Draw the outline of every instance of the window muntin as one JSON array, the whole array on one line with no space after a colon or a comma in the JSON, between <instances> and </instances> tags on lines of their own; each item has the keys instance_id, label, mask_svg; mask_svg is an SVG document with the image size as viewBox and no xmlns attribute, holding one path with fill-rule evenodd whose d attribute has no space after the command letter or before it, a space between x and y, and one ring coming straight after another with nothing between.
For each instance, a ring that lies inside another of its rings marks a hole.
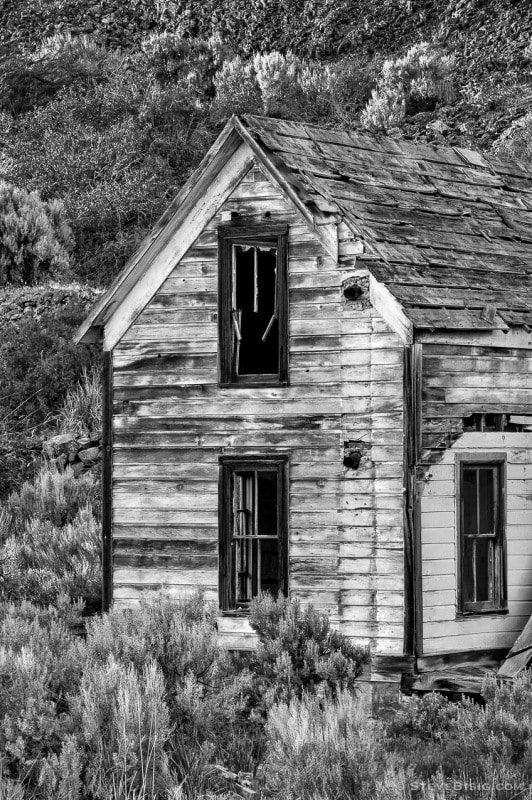
<instances>
[{"instance_id":1,"label":"window muntin","mask_svg":"<svg viewBox=\"0 0 532 800\"><path fill-rule=\"evenodd\" d=\"M227 457L221 463L220 501L221 505L220 534L220 601L223 609L246 609L254 596L268 592L274 596L286 593L287 538L285 472L285 460L273 459L266 460L240 461Z\"/></svg>"},{"instance_id":2,"label":"window muntin","mask_svg":"<svg viewBox=\"0 0 532 800\"><path fill-rule=\"evenodd\" d=\"M504 516L504 461L460 461L459 466L459 501L460 563L459 608L462 613L480 613L505 609Z\"/></svg>"},{"instance_id":3,"label":"window muntin","mask_svg":"<svg viewBox=\"0 0 532 800\"><path fill-rule=\"evenodd\" d=\"M286 279L286 225L276 229L259 227L240 229L231 227L220 229L219 248L220 257L219 282L219 298L220 380L221 384L251 383L274 384L287 382L287 313L288 309Z\"/></svg>"}]
</instances>

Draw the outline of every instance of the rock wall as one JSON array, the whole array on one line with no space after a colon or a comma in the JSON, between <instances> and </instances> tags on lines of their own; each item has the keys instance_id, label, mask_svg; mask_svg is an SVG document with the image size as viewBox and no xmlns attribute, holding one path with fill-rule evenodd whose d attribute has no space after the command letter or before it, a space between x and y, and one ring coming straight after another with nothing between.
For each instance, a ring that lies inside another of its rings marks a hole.
<instances>
[{"instance_id":1,"label":"rock wall","mask_svg":"<svg viewBox=\"0 0 532 800\"><path fill-rule=\"evenodd\" d=\"M58 306L64 306L72 301L76 301L89 310L103 291L101 290L76 284L63 285L57 284L51 284L46 286L16 287L3 287L0 292L0 333L4 327L8 327L29 316L38 319L45 313L57 311Z\"/></svg>"},{"instance_id":2,"label":"rock wall","mask_svg":"<svg viewBox=\"0 0 532 800\"><path fill-rule=\"evenodd\" d=\"M43 444L43 455L55 463L61 471L67 466L71 466L75 476L95 466L101 461L102 453L102 431L92 431L88 437L78 437L72 433L62 433L46 440Z\"/></svg>"}]
</instances>

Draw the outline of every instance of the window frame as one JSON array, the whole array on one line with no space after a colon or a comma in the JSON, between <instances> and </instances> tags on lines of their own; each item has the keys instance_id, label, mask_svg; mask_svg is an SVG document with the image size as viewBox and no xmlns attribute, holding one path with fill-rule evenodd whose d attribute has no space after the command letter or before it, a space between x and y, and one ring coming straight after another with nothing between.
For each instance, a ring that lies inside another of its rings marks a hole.
<instances>
[{"instance_id":1,"label":"window frame","mask_svg":"<svg viewBox=\"0 0 532 800\"><path fill-rule=\"evenodd\" d=\"M487 452L470 454L465 453L457 454L455 478L456 486L457 573L457 616L461 617L508 613L507 598L507 554L506 475L506 452ZM498 526L496 546L500 554L498 561L499 565L499 572L495 575L496 583L493 600L473 602L466 602L464 598L464 577L463 512L463 484L462 479L464 468L471 467L478 468L482 466L498 468Z\"/></svg>"},{"instance_id":2,"label":"window frame","mask_svg":"<svg viewBox=\"0 0 532 800\"><path fill-rule=\"evenodd\" d=\"M232 557L233 527L232 520L233 498L233 476L236 472L261 470L277 472L277 489L278 493L277 510L277 524L279 544L279 595L288 596L288 540L288 455L275 455L242 456L224 455L219 458L219 606L222 611L231 614L248 612L247 605L236 606L236 588Z\"/></svg>"},{"instance_id":3,"label":"window frame","mask_svg":"<svg viewBox=\"0 0 532 800\"><path fill-rule=\"evenodd\" d=\"M218 231L218 318L219 385L223 388L239 386L271 386L288 385L288 291L287 272L288 250L288 224L264 224L219 226ZM254 239L258 241L266 237L277 238L277 308L279 352L279 374L250 375L234 376L233 371L233 329L231 313L232 293L232 246L244 241L248 243Z\"/></svg>"}]
</instances>

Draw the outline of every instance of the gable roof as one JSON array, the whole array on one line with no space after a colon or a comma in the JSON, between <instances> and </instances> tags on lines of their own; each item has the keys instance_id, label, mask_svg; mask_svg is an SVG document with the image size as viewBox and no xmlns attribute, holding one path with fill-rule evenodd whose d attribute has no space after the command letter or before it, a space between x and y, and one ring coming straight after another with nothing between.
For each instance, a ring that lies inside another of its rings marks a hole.
<instances>
[{"instance_id":1,"label":"gable roof","mask_svg":"<svg viewBox=\"0 0 532 800\"><path fill-rule=\"evenodd\" d=\"M290 177L319 208L337 212L364 245L364 253L356 257L392 293L416 328L490 329L532 325L532 171L523 165L459 148L445 148L353 132L333 131L310 125L247 116L242 124L257 143L270 151Z\"/></svg>"},{"instance_id":2,"label":"gable roof","mask_svg":"<svg viewBox=\"0 0 532 800\"><path fill-rule=\"evenodd\" d=\"M101 330L119 316L121 305L127 302L131 308L107 338L106 348L113 347L167 276L156 272L147 280L153 263L192 209L196 209L217 174L240 149L242 155L227 186L218 195L219 206L250 165L251 154L308 221L332 256L337 249L337 223L343 221L362 244L356 265L368 268L374 279L391 293L416 329L503 330L532 327L532 170L522 163L506 161L461 148L445 148L379 136L325 129L317 126L255 116L232 118L197 170L80 329L76 340L91 341L101 337ZM217 209L212 206L204 212L214 214ZM139 296L130 303L135 290Z\"/></svg>"}]
</instances>

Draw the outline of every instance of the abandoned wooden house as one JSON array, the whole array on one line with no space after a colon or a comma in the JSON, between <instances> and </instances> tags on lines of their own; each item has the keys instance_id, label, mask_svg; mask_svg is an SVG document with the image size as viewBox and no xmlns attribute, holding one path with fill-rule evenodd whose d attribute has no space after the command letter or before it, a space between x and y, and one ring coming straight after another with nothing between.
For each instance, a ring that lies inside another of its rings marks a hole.
<instances>
[{"instance_id":1,"label":"abandoned wooden house","mask_svg":"<svg viewBox=\"0 0 532 800\"><path fill-rule=\"evenodd\" d=\"M424 688L477 688L486 668L512 675L530 660L532 637L526 627L532 607L532 168L456 147L445 148L252 116L231 120L197 170L78 332L78 341L101 343L105 356L104 572L106 605L130 606L147 592L163 588L179 596L201 585L219 606L219 630L229 647L251 647L255 638L245 613L251 598L261 591L287 594L326 611L342 632L371 648L370 680Z\"/></svg>"}]
</instances>

